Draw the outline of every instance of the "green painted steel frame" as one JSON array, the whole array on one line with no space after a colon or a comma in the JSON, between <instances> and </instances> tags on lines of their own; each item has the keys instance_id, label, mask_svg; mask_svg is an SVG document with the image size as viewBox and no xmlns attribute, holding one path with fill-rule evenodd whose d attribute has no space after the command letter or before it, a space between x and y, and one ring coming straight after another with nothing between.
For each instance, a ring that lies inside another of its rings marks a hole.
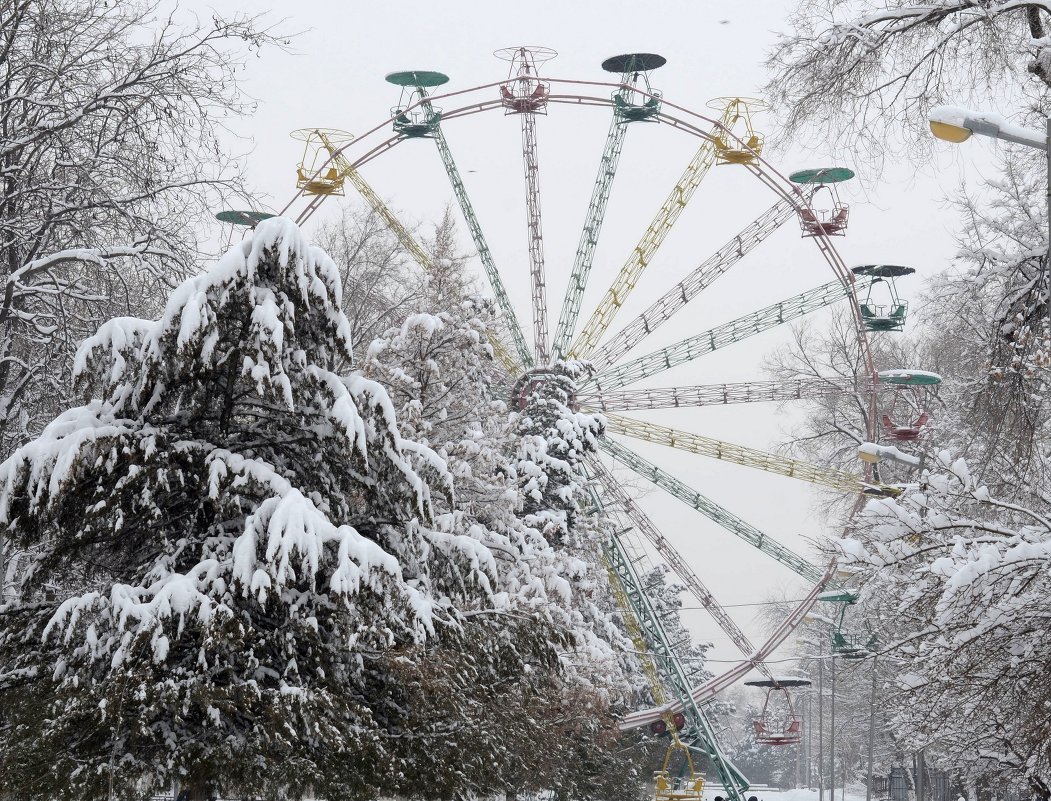
<instances>
[{"instance_id":1,"label":"green painted steel frame","mask_svg":"<svg viewBox=\"0 0 1051 801\"><path fill-rule=\"evenodd\" d=\"M852 288L837 280L822 285L750 314L682 340L677 343L601 373L584 384L588 391L617 389L692 360L697 357L795 319L851 296ZM865 288L871 279L860 275L854 285L859 289Z\"/></svg>"},{"instance_id":2,"label":"green painted steel frame","mask_svg":"<svg viewBox=\"0 0 1051 801\"><path fill-rule=\"evenodd\" d=\"M609 197L622 149L627 126L614 113L607 136L583 229L577 249L559 321L556 328L552 349L553 359L563 358L569 349L579 314L589 274L593 264L594 256ZM622 96L627 92L623 88L615 96Z\"/></svg>"},{"instance_id":3,"label":"green painted steel frame","mask_svg":"<svg viewBox=\"0 0 1051 801\"><path fill-rule=\"evenodd\" d=\"M498 305L502 313L515 350L526 370L534 365L532 353L524 337L523 332L492 255L450 149L440 125L435 127L432 136L459 205ZM423 86L418 86L426 113L433 114L434 110Z\"/></svg>"},{"instance_id":4,"label":"green painted steel frame","mask_svg":"<svg viewBox=\"0 0 1051 801\"><path fill-rule=\"evenodd\" d=\"M692 687L655 610L618 537L613 535L604 546L607 562L611 570L620 582L633 614L638 622L665 685L683 705L688 724L679 736L694 750L703 753L715 769L731 801L742 801L749 786L748 780L720 749L713 727L691 694Z\"/></svg>"},{"instance_id":5,"label":"green painted steel frame","mask_svg":"<svg viewBox=\"0 0 1051 801\"><path fill-rule=\"evenodd\" d=\"M823 571L819 568L740 518L688 486L673 476L618 442L605 438L600 441L600 448L613 458L628 467L636 473L693 508L719 525L809 581L816 583L822 579Z\"/></svg>"}]
</instances>

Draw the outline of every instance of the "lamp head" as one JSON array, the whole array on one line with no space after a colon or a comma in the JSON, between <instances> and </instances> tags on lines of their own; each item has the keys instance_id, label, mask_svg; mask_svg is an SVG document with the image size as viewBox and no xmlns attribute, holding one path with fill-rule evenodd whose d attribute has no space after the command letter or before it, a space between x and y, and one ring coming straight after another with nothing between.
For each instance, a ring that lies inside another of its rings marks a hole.
<instances>
[{"instance_id":1,"label":"lamp head","mask_svg":"<svg viewBox=\"0 0 1051 801\"><path fill-rule=\"evenodd\" d=\"M953 143L961 143L967 140L973 134L973 125L970 118L978 116L973 112L953 106L941 105L929 110L928 119L931 132L936 138Z\"/></svg>"},{"instance_id":2,"label":"lamp head","mask_svg":"<svg viewBox=\"0 0 1051 801\"><path fill-rule=\"evenodd\" d=\"M936 138L953 143L961 143L969 139L972 133L970 129L944 122L933 120L929 120L929 125L931 132Z\"/></svg>"}]
</instances>

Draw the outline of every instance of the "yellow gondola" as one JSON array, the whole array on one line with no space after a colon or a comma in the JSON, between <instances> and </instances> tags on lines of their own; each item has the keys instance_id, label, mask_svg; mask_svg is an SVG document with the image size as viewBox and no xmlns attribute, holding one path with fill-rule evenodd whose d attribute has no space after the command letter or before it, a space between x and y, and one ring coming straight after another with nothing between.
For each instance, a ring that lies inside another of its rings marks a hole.
<instances>
[{"instance_id":1,"label":"yellow gondola","mask_svg":"<svg viewBox=\"0 0 1051 801\"><path fill-rule=\"evenodd\" d=\"M724 113L724 119L728 120L726 126L727 132L714 138L713 142L716 150L717 164L754 164L762 151L764 138L753 126L752 115L769 107L765 102L757 99L734 97L719 97L708 102L707 107Z\"/></svg>"},{"instance_id":2,"label":"yellow gondola","mask_svg":"<svg viewBox=\"0 0 1051 801\"><path fill-rule=\"evenodd\" d=\"M655 788L655 801L701 801L704 787L704 776L696 772L692 757L687 746L675 737L669 746L661 770L654 772ZM669 770L669 766L672 755L676 751L681 751L685 757L689 775L672 776Z\"/></svg>"},{"instance_id":3,"label":"yellow gondola","mask_svg":"<svg viewBox=\"0 0 1051 801\"><path fill-rule=\"evenodd\" d=\"M292 138L304 142L304 151L297 169L297 187L309 195L329 195L342 196L345 175L332 159L332 151L353 140L353 134L336 129L324 128L304 128L291 132Z\"/></svg>"}]
</instances>

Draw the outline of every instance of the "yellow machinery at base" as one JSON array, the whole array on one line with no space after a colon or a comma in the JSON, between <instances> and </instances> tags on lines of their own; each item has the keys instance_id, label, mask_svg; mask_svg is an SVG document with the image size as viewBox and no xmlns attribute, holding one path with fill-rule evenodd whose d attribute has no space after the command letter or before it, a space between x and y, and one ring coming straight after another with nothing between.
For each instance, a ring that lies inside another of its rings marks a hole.
<instances>
[{"instance_id":1,"label":"yellow machinery at base","mask_svg":"<svg viewBox=\"0 0 1051 801\"><path fill-rule=\"evenodd\" d=\"M693 760L688 747L679 740L677 734L673 732L672 737L672 742L667 751L661 770L654 773L655 787L655 801L701 801L704 785L704 777L695 771ZM684 755L689 771L689 775L677 776L670 775L669 766L672 755L676 751L681 751Z\"/></svg>"}]
</instances>

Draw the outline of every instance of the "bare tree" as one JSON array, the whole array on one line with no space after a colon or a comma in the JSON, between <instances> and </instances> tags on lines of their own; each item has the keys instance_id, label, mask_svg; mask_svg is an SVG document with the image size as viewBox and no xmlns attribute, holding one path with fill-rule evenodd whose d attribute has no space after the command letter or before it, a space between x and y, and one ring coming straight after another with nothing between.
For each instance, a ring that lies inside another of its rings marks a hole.
<instances>
[{"instance_id":1,"label":"bare tree","mask_svg":"<svg viewBox=\"0 0 1051 801\"><path fill-rule=\"evenodd\" d=\"M1045 678L1049 655L1046 627L1048 616L1048 554L1051 549L1051 523L1042 510L999 499L970 470L966 462L946 450L932 457L922 482L900 498L876 501L863 512L854 539L837 541L861 584L859 608L880 623L879 652L896 673L896 684L884 697L894 727L913 749L932 745L950 755L956 775L971 782L992 777L1000 784L1026 781L1036 798L1051 798L1051 753L1048 736L1051 731L1051 698Z\"/></svg>"},{"instance_id":2,"label":"bare tree","mask_svg":"<svg viewBox=\"0 0 1051 801\"><path fill-rule=\"evenodd\" d=\"M355 356L362 357L370 342L406 317L423 297L427 280L422 267L413 261L379 215L364 206L348 205L342 207L340 219L323 224L316 237L317 242L335 261L343 278L343 309L350 323Z\"/></svg>"},{"instance_id":3,"label":"bare tree","mask_svg":"<svg viewBox=\"0 0 1051 801\"><path fill-rule=\"evenodd\" d=\"M240 93L236 73L246 52L277 40L255 17L214 18L183 27L171 17L159 17L157 4L98 0L10 0L0 5L0 360L0 457L32 435L68 399L69 373L74 347L103 320L115 314L152 315L168 287L186 274L198 253L197 231L221 198L242 193L236 163L223 149L224 117L251 109Z\"/></svg>"},{"instance_id":4,"label":"bare tree","mask_svg":"<svg viewBox=\"0 0 1051 801\"><path fill-rule=\"evenodd\" d=\"M782 449L797 458L854 472L859 469L858 448L868 437L870 410L868 401L870 380L854 323L849 313L836 312L831 317L827 328L818 328L808 323L792 326L792 339L767 356L764 369L772 378L785 382L807 379L816 386L827 385L829 392L812 391L804 402L802 420L793 420ZM893 369L920 366L914 356L914 346L906 340L883 337L869 342L877 369ZM830 518L838 518L848 511L855 500L829 490L820 496L819 509ZM884 467L880 479L894 479L893 471ZM792 401L791 408L799 409L799 401Z\"/></svg>"},{"instance_id":5,"label":"bare tree","mask_svg":"<svg viewBox=\"0 0 1051 801\"><path fill-rule=\"evenodd\" d=\"M925 128L931 106L948 101L982 105L1005 100L1040 120L1051 107L1051 40L1046 37L1049 12L1045 4L942 0L922 5L908 0L801 0L789 33L771 55L770 96L784 108L788 135L819 132L825 143L858 149L875 161L902 150L916 151L932 140ZM1040 502L1045 475L1039 443L1046 434L1049 411L1045 400L1051 357L1044 164L1042 154L1014 150L1002 161L1000 175L986 182L980 197L961 191L954 202L963 222L955 264L933 280L924 312L928 322L918 341L921 364L946 376L943 436L939 443L967 456L995 492L1025 502ZM836 434L831 430L802 434L826 439Z\"/></svg>"},{"instance_id":6,"label":"bare tree","mask_svg":"<svg viewBox=\"0 0 1051 801\"><path fill-rule=\"evenodd\" d=\"M1050 433L1051 405L1048 401L1051 360L1047 290L1044 269L1046 238L1041 204L1034 207L1031 200L1044 176L1020 163L1004 163L1002 176L979 198L963 193L955 203L965 222L955 265L931 280L923 310L925 322L920 333L925 363L945 377L942 395L945 402L941 444L968 458L976 472L998 497L1046 508L1051 499L1047 493L1048 465L1042 444Z\"/></svg>"},{"instance_id":7,"label":"bare tree","mask_svg":"<svg viewBox=\"0 0 1051 801\"><path fill-rule=\"evenodd\" d=\"M1047 39L1049 18L1047 3L992 0L934 0L922 3L911 0L801 0L791 20L791 27L767 59L772 76L766 92L784 115L784 133L791 138L805 132L818 132L826 143L866 155L878 165L886 154L924 148L928 110L941 103L982 104L1011 97L1021 107L1043 108L1051 82L1051 40Z\"/></svg>"}]
</instances>

